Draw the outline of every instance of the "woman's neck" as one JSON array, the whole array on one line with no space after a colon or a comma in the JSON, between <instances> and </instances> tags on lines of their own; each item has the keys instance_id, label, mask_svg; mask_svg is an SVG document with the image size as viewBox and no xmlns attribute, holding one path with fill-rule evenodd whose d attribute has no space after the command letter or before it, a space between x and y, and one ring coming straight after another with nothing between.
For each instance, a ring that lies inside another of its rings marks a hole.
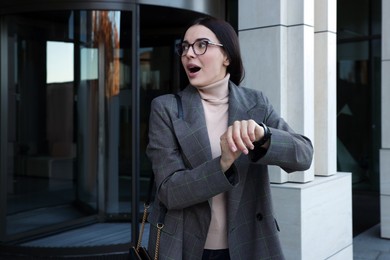
<instances>
[{"instance_id":1,"label":"woman's neck","mask_svg":"<svg viewBox=\"0 0 390 260\"><path fill-rule=\"evenodd\" d=\"M223 79L213 83L198 90L202 99L206 101L207 101L211 102L225 99L228 95L229 93L228 84L230 76L230 74L227 74Z\"/></svg>"}]
</instances>

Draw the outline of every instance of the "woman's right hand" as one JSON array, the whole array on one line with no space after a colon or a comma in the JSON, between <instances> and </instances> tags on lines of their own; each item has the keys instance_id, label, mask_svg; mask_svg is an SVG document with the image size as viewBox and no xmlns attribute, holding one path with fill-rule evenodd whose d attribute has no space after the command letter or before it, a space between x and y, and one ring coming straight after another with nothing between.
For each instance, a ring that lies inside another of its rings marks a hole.
<instances>
[{"instance_id":1,"label":"woman's right hand","mask_svg":"<svg viewBox=\"0 0 390 260\"><path fill-rule=\"evenodd\" d=\"M253 120L243 120L241 121L235 121L220 138L221 154L221 167L224 172L228 169L241 154L241 153L248 154L250 149L254 148L253 142L260 140L264 135L264 129Z\"/></svg>"}]
</instances>

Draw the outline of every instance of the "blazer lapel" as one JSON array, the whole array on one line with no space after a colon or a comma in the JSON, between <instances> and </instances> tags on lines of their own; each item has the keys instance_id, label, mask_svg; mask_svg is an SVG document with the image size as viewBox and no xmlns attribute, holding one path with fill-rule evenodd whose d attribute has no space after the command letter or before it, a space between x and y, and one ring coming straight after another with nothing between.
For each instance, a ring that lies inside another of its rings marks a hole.
<instances>
[{"instance_id":1,"label":"blazer lapel","mask_svg":"<svg viewBox=\"0 0 390 260\"><path fill-rule=\"evenodd\" d=\"M212 158L204 112L200 96L195 87L188 86L180 93L183 109L183 119L176 120L173 124L178 141L185 157L186 162L190 164L188 167L193 168Z\"/></svg>"},{"instance_id":2,"label":"blazer lapel","mask_svg":"<svg viewBox=\"0 0 390 260\"><path fill-rule=\"evenodd\" d=\"M231 81L230 83L229 92L229 118L228 125L230 125L236 120L245 120L250 119L249 111L254 105L250 99L247 98L249 97L244 97L241 91L240 92L240 87L235 86Z\"/></svg>"}]
</instances>

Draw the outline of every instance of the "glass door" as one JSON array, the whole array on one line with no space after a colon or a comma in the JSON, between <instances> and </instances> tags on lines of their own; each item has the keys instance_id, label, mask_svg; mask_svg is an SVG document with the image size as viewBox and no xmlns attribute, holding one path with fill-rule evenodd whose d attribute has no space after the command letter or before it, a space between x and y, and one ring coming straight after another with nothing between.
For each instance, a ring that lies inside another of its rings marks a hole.
<instances>
[{"instance_id":1,"label":"glass door","mask_svg":"<svg viewBox=\"0 0 390 260\"><path fill-rule=\"evenodd\" d=\"M12 76L8 78L8 155L6 225L6 233L8 238L17 237L21 234L35 234L37 230L50 230L52 227L77 220L94 213L81 210L76 206L77 196L75 187L79 177L78 164L76 157L79 144L76 134L77 124L75 120L76 110L76 85L74 69L75 65L75 46L73 29L74 15L72 11L32 13L7 17L8 35L8 62L13 65L8 67L8 71Z\"/></svg>"},{"instance_id":2,"label":"glass door","mask_svg":"<svg viewBox=\"0 0 390 260\"><path fill-rule=\"evenodd\" d=\"M352 172L353 212L353 232L355 236L380 222L380 199L379 194L380 186L379 151L381 147L381 1L352 1L338 1L337 42L337 64L338 68L337 81L337 145L338 171Z\"/></svg>"},{"instance_id":3,"label":"glass door","mask_svg":"<svg viewBox=\"0 0 390 260\"><path fill-rule=\"evenodd\" d=\"M130 176L131 171L120 162L131 165L131 124L126 125L126 129L121 130L119 111L124 111L124 117L129 123L131 110L132 73L133 19L132 12L108 11L59 11L28 13L7 16L5 20L7 31L8 74L7 131L5 135L7 141L7 185L5 215L5 227L1 240L11 240L41 233L67 226L95 221L112 213L120 212L120 200L126 201L127 205L122 210L127 213L131 212L129 196L120 199L119 184L119 167L124 176ZM124 157L120 161L118 154ZM131 190L130 184L127 190Z\"/></svg>"}]
</instances>

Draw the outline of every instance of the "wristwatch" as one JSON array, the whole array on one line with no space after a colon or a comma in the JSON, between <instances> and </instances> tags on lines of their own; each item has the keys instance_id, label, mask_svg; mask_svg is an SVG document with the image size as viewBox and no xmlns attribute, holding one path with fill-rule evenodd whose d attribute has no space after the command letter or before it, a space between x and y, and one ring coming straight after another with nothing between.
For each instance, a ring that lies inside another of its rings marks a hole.
<instances>
[{"instance_id":1,"label":"wristwatch","mask_svg":"<svg viewBox=\"0 0 390 260\"><path fill-rule=\"evenodd\" d=\"M263 138L258 141L257 140L257 145L261 146L265 144L270 138L272 134L271 130L262 122L258 124L262 127L263 127L264 131L264 135Z\"/></svg>"}]
</instances>

